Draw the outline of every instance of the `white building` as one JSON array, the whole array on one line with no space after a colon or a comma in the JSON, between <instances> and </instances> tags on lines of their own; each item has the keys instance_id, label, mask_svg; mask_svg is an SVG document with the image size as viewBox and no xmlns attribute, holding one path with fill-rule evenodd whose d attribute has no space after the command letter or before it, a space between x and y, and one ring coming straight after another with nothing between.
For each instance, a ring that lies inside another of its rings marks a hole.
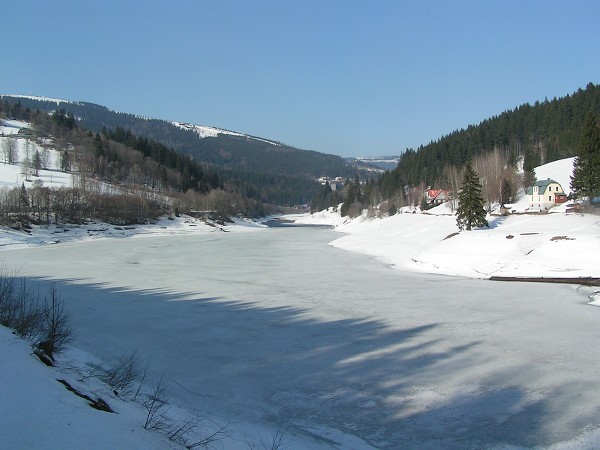
<instances>
[{"instance_id":1,"label":"white building","mask_svg":"<svg viewBox=\"0 0 600 450\"><path fill-rule=\"evenodd\" d=\"M549 179L536 181L534 185L528 188L527 192L529 203L529 208L534 210L545 211L559 204L567 201L567 197L563 190L562 186L557 182L548 178Z\"/></svg>"}]
</instances>

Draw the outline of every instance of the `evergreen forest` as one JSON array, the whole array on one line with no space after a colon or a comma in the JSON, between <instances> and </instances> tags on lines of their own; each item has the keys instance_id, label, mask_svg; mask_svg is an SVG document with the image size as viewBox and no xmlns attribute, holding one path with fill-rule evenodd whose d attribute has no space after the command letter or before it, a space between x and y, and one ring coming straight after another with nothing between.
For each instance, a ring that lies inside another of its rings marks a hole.
<instances>
[{"instance_id":1,"label":"evergreen forest","mask_svg":"<svg viewBox=\"0 0 600 450\"><path fill-rule=\"evenodd\" d=\"M344 203L343 212L350 213L379 206L379 213L393 213L400 207L408 205L418 206L427 209L424 193L427 188L446 189L455 194L460 192L465 166L470 162L483 181L482 192L488 209L493 202L510 203L520 188L531 186L535 180L534 168L542 164L577 155L586 117L590 114L596 118L600 117L600 86L589 83L586 87L564 97L519 106L514 109L452 133L417 149L409 149L401 155L398 165L394 170L388 171L375 180L348 181L342 193L336 193L335 197L322 187L312 204L313 211L335 205L340 198Z\"/></svg>"}]
</instances>

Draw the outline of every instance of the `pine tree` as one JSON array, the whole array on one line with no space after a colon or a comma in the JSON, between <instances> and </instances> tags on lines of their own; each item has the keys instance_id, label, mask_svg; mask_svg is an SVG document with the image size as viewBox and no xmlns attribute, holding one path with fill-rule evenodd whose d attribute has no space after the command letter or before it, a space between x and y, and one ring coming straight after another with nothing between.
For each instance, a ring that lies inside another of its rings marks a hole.
<instances>
[{"instance_id":1,"label":"pine tree","mask_svg":"<svg viewBox=\"0 0 600 450\"><path fill-rule=\"evenodd\" d=\"M20 190L19 201L19 205L22 207L28 207L29 205L29 198L27 190L23 182Z\"/></svg>"},{"instance_id":2,"label":"pine tree","mask_svg":"<svg viewBox=\"0 0 600 450\"><path fill-rule=\"evenodd\" d=\"M34 154L33 162L34 174L36 177L39 176L39 171L42 167L42 161L38 150L36 150Z\"/></svg>"},{"instance_id":3,"label":"pine tree","mask_svg":"<svg viewBox=\"0 0 600 450\"><path fill-rule=\"evenodd\" d=\"M71 171L71 162L69 153L65 150L61 155L61 170L67 172Z\"/></svg>"},{"instance_id":4,"label":"pine tree","mask_svg":"<svg viewBox=\"0 0 600 450\"><path fill-rule=\"evenodd\" d=\"M457 210L457 225L460 230L470 230L474 227L488 226L482 193L482 186L479 177L472 167L470 163L468 163L465 170L464 178L458 200L459 204Z\"/></svg>"},{"instance_id":5,"label":"pine tree","mask_svg":"<svg viewBox=\"0 0 600 450\"><path fill-rule=\"evenodd\" d=\"M588 197L592 197L600 195L600 127L594 114L590 112L587 116L582 131L580 142L578 148L578 154L574 162L573 173L571 177L571 189L575 198Z\"/></svg>"}]
</instances>

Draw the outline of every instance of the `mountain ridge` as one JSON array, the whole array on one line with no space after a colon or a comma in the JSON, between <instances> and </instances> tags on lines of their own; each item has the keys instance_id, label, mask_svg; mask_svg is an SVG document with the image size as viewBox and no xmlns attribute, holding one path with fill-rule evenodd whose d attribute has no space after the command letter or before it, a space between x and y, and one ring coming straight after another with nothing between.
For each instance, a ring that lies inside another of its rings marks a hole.
<instances>
[{"instance_id":1,"label":"mountain ridge","mask_svg":"<svg viewBox=\"0 0 600 450\"><path fill-rule=\"evenodd\" d=\"M3 101L19 102L24 108L37 109L47 112L53 112L58 106L67 113L73 115L84 128L94 132L101 132L106 129L115 130L118 126L136 135L152 139L181 153L189 155L195 160L228 170L236 170L263 174L297 176L315 180L322 176L337 177L352 177L356 169L347 164L342 157L311 150L301 149L268 139L216 127L137 116L133 114L114 111L105 106L88 102L64 100L49 97L3 94L0 97Z\"/></svg>"}]
</instances>

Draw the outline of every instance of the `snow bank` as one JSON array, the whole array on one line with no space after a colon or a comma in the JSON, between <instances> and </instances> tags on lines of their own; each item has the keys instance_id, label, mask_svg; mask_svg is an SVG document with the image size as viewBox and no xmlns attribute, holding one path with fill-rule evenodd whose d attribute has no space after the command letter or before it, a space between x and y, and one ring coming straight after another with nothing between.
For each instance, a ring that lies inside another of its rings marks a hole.
<instances>
[{"instance_id":1,"label":"snow bank","mask_svg":"<svg viewBox=\"0 0 600 450\"><path fill-rule=\"evenodd\" d=\"M32 353L31 348L26 342L12 334L9 329L0 326L0 371L2 378L0 385L0 403L2 410L0 417L1 448L18 449L32 448L39 449L95 449L102 450L110 448L144 449L153 448L177 448L160 434L148 432L139 424L144 414L138 405L125 402L115 397L107 387L92 380L81 382L70 361L66 360L56 368L46 367ZM57 379L63 379L93 398L98 396L107 401L116 414L96 410L89 406L86 400L68 391ZM28 430L23 424L29 424Z\"/></svg>"},{"instance_id":2,"label":"snow bank","mask_svg":"<svg viewBox=\"0 0 600 450\"><path fill-rule=\"evenodd\" d=\"M454 215L428 213L405 213L382 219L368 219L341 220L332 213L324 213L312 219L309 215L295 219L302 223L328 223L347 235L330 242L332 246L381 258L398 269L466 277L487 278L494 276L535 277L600 277L600 216L560 213L533 215L518 215L489 217L490 228L459 232Z\"/></svg>"},{"instance_id":3,"label":"snow bank","mask_svg":"<svg viewBox=\"0 0 600 450\"><path fill-rule=\"evenodd\" d=\"M600 276L600 216L588 214L584 215L567 213L564 205L559 205L546 214L513 214L509 216L487 216L491 227L459 232L454 213L447 203L422 213L405 209L403 213L381 219L343 218L331 209L310 215L290 216L286 217L299 223L329 224L347 235L331 242L332 246L381 258L393 267L404 270L477 278L488 278L493 276L516 277L550 277L571 278ZM537 179L550 178L559 182L568 194L574 157L539 166L536 171ZM528 199L524 198L508 209L518 212L526 212Z\"/></svg>"},{"instance_id":4,"label":"snow bank","mask_svg":"<svg viewBox=\"0 0 600 450\"><path fill-rule=\"evenodd\" d=\"M126 226L112 225L100 222L90 222L81 225L63 224L39 225L32 225L30 231L15 230L5 227L0 227L0 247L11 247L15 246L24 247L59 244L78 241L123 238L129 237L136 238L156 236L195 234L202 234L218 232L248 232L264 230L266 226L253 220L237 218L231 223L223 225L187 216L182 215L178 217L171 216L162 218L155 223Z\"/></svg>"}]
</instances>

